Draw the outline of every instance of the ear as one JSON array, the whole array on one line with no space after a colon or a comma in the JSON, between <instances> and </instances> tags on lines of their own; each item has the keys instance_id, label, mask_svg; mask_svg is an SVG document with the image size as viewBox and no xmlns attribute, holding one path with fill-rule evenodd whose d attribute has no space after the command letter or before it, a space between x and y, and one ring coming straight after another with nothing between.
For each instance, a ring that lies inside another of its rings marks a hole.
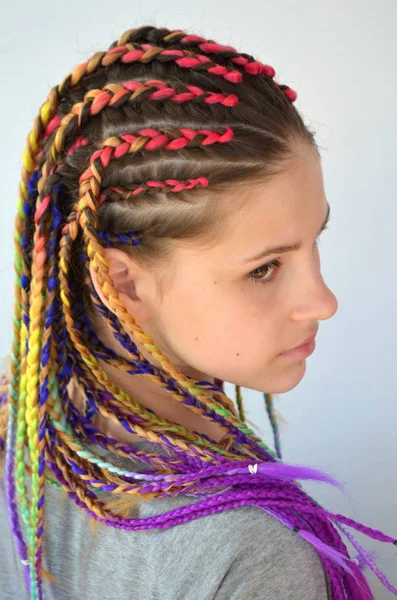
<instances>
[{"instance_id":1,"label":"ear","mask_svg":"<svg viewBox=\"0 0 397 600\"><path fill-rule=\"evenodd\" d=\"M141 298L136 289L144 291L145 273L142 272L142 268L125 252L117 248L108 248L104 251L109 270L109 274L114 283L114 287L130 315L137 321L141 322L148 318L148 305L145 301L145 294ZM115 314L114 308L104 294L99 284L97 275L91 263L89 269L90 275L95 289L102 302L109 310Z\"/></svg>"}]
</instances>

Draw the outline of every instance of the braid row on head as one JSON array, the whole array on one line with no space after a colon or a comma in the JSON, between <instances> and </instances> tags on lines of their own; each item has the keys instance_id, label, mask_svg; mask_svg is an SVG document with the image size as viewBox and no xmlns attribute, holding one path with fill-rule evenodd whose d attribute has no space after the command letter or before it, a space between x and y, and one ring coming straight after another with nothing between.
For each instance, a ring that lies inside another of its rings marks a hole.
<instances>
[{"instance_id":1,"label":"braid row on head","mask_svg":"<svg viewBox=\"0 0 397 600\"><path fill-rule=\"evenodd\" d=\"M111 170L132 163L141 169L143 156L212 157L215 150L231 160L244 140L242 130L237 126L204 127L120 125L109 137L92 135L91 124L101 118L117 121L120 112L134 109L138 117L146 111L173 105L181 111L180 121L189 122L186 109L193 104L204 122L207 114L223 115L224 120L232 122L242 103L244 86L272 85L274 104L293 103L298 95L293 90L274 81L275 69L233 49L186 32L145 26L127 31L105 51L95 53L52 89L37 115L24 152L15 229L15 313L7 398L7 436L0 446L6 453L5 470L11 523L31 600L44 599L43 577L52 577L43 567L45 483L58 486L93 519L119 529L134 530L172 527L192 519L249 504L263 509L316 547L329 577L332 599L373 597L361 569L368 564L390 590L397 594L352 535L342 529L344 523L380 541L396 543L392 537L322 508L294 480L311 479L338 485L336 481L318 470L283 464L272 395L263 395L274 435L276 452L272 451L246 423L240 387L236 386L237 409L224 392L223 381L201 382L182 374L129 315L113 284L105 256L105 247L118 246L138 251L147 231L115 230L103 226L103 211L159 195L186 197L217 183L211 165L194 175L139 176L128 187L109 183ZM130 374L144 374L192 411L221 426L226 434L218 445L208 437L164 419L141 406L110 380L100 365L100 359ZM102 492L129 499L130 507L140 499L191 495L203 498L195 503L146 519L128 517L102 498ZM163 447L166 453L161 456L115 440L94 427L93 418L97 413L123 426L128 431ZM79 292L84 282L93 307L106 319L118 343L128 351L129 360L120 357L99 340ZM121 457L145 462L148 468L143 472L128 471L104 459L94 448L100 447ZM176 85L145 75L152 68L184 75L189 83ZM75 196L65 192L75 160L87 161L78 178ZM85 397L82 411L71 402L68 386L72 377ZM352 560L335 526L344 531L359 553L362 563ZM112 311L101 302L88 276L91 265ZM139 342L160 365L160 369L145 359L135 342ZM125 72L124 81L106 81L107 73Z\"/></svg>"}]
</instances>

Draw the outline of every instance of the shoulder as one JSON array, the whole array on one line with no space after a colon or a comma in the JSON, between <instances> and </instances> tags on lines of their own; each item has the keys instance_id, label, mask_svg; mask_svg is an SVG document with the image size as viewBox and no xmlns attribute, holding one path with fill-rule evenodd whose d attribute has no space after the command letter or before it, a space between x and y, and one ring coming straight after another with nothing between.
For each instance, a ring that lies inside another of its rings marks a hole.
<instances>
[{"instance_id":1,"label":"shoulder","mask_svg":"<svg viewBox=\"0 0 397 600\"><path fill-rule=\"evenodd\" d=\"M294 600L298 597L307 600L328 600L330 597L328 577L318 553L312 545L272 516L255 506L248 505L208 515L183 523L183 525L166 530L167 546L180 549L174 554L163 556L161 560L169 563L167 567L176 569L171 563L176 559L179 571L185 574L184 586L194 585L194 572L199 568L201 584L201 590L204 581L212 581L210 598L218 600L253 600L273 599ZM145 515L169 511L176 506L166 501L159 510L148 504L144 509ZM178 506L187 504L193 501L186 498L179 499Z\"/></svg>"},{"instance_id":2,"label":"shoulder","mask_svg":"<svg viewBox=\"0 0 397 600\"><path fill-rule=\"evenodd\" d=\"M97 598L98 592L97 570L107 573L101 589L107 598L158 597L170 599L179 597L182 589L184 600L292 600L298 597L307 600L328 600L326 575L319 557L314 547L269 514L254 506L244 506L190 519L187 510L178 526L131 532L104 526L94 534L88 515L63 493L47 485L46 496L46 542L48 550L48 568L52 574L61 580L65 590L65 597L72 597L79 589L85 599ZM140 518L154 517L200 500L196 498L184 496L170 499L154 499L143 502L140 507ZM130 588L132 564L137 578L133 593ZM8 520L2 524L0 509L0 530L5 531L9 527Z\"/></svg>"},{"instance_id":3,"label":"shoulder","mask_svg":"<svg viewBox=\"0 0 397 600\"><path fill-rule=\"evenodd\" d=\"M269 514L254 506L245 506L233 511L229 524L240 536L235 551L235 555L216 593L215 600L257 600L267 598L289 600L300 598L307 600L327 600L330 596L328 577L320 557L313 546Z\"/></svg>"}]
</instances>

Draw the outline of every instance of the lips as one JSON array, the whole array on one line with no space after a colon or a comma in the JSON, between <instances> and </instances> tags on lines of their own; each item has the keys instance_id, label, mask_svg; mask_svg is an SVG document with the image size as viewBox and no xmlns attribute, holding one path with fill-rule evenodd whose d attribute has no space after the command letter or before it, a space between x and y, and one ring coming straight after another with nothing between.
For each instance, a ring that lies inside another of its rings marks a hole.
<instances>
[{"instance_id":1,"label":"lips","mask_svg":"<svg viewBox=\"0 0 397 600\"><path fill-rule=\"evenodd\" d=\"M304 345L312 341L313 341L317 334L318 328L315 333L310 335L309 337L300 344L297 346L293 348L290 348L288 351L294 350L299 348Z\"/></svg>"}]
</instances>

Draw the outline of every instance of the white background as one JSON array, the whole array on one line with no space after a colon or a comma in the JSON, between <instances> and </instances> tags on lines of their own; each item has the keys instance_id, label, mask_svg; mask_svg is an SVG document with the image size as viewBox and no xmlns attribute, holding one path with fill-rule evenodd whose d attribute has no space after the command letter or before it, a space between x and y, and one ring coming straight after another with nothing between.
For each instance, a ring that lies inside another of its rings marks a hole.
<instances>
[{"instance_id":1,"label":"white background","mask_svg":"<svg viewBox=\"0 0 397 600\"><path fill-rule=\"evenodd\" d=\"M0 45L2 76L1 116L2 146L1 156L0 283L0 355L8 352L11 336L11 318L13 306L13 222L25 141L39 108L54 85L98 50L104 50L127 29L146 24L173 29L180 28L248 53L275 67L277 81L288 85L298 92L297 107L314 130L322 152L325 186L332 214L329 230L322 235L320 246L324 278L339 300L339 310L331 320L320 323L316 352L308 358L306 375L296 388L275 398L276 407L289 423L282 431L283 460L323 468L347 485L348 498L329 484L305 483L305 489L328 509L397 537L396 495L397 407L395 388L397 330L395 312L397 301L395 250L397 224L396 173L397 141L397 44L396 40L397 4L394 0L357 0L256 2L252 0L220 2L202 0L198 3L168 0L139 2L104 1L32 2L22 0L8 4L2 11ZM397 547L383 544L348 528L367 549L379 552L376 564L397 587ZM274 447L261 393L243 389L249 419L255 422L258 433ZM393 597L371 572L368 577L377 599ZM234 386L226 385L227 394L234 399Z\"/></svg>"}]
</instances>

